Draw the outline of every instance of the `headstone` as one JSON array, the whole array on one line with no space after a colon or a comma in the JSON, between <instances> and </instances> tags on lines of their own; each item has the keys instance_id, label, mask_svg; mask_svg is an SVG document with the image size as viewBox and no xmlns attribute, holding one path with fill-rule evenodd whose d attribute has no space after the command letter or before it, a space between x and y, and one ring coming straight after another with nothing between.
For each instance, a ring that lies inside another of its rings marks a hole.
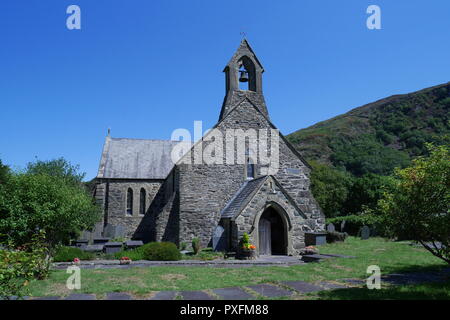
<instances>
[{"instance_id":1,"label":"headstone","mask_svg":"<svg viewBox=\"0 0 450 320\"><path fill-rule=\"evenodd\" d=\"M225 230L222 226L218 225L214 231L212 241L213 245L213 249L216 251L225 251L226 249L226 243Z\"/></svg>"},{"instance_id":2,"label":"headstone","mask_svg":"<svg viewBox=\"0 0 450 320\"><path fill-rule=\"evenodd\" d=\"M120 225L117 225L107 224L104 229L104 237L111 238L111 239L125 237L126 232L124 227Z\"/></svg>"},{"instance_id":3,"label":"headstone","mask_svg":"<svg viewBox=\"0 0 450 320\"><path fill-rule=\"evenodd\" d=\"M93 245L87 245L81 248L83 251L92 252L102 252L104 248L104 245L102 244L95 244Z\"/></svg>"},{"instance_id":4,"label":"headstone","mask_svg":"<svg viewBox=\"0 0 450 320\"><path fill-rule=\"evenodd\" d=\"M313 246L326 244L326 237L327 233L325 232L306 232L305 235L305 245L308 246Z\"/></svg>"},{"instance_id":5,"label":"headstone","mask_svg":"<svg viewBox=\"0 0 450 320\"><path fill-rule=\"evenodd\" d=\"M136 241L138 240L129 240L131 241L126 241L125 243L126 249L134 249L139 247L143 245L143 242L140 240Z\"/></svg>"},{"instance_id":6,"label":"headstone","mask_svg":"<svg viewBox=\"0 0 450 320\"><path fill-rule=\"evenodd\" d=\"M76 247L83 247L87 245L88 244L88 240L79 239L81 240L76 240L74 243Z\"/></svg>"},{"instance_id":7,"label":"headstone","mask_svg":"<svg viewBox=\"0 0 450 320\"><path fill-rule=\"evenodd\" d=\"M122 250L122 243L120 242L109 242L104 245L104 252L107 254L114 253L118 252Z\"/></svg>"},{"instance_id":8,"label":"headstone","mask_svg":"<svg viewBox=\"0 0 450 320\"><path fill-rule=\"evenodd\" d=\"M363 226L361 229L361 238L362 240L366 240L370 238L370 228L367 226Z\"/></svg>"},{"instance_id":9,"label":"headstone","mask_svg":"<svg viewBox=\"0 0 450 320\"><path fill-rule=\"evenodd\" d=\"M101 238L94 238L93 241L94 244L103 244L107 243L110 239L111 238L105 238L99 237Z\"/></svg>"},{"instance_id":10,"label":"headstone","mask_svg":"<svg viewBox=\"0 0 450 320\"><path fill-rule=\"evenodd\" d=\"M334 224L331 223L327 225L327 231L330 232L335 232L335 228Z\"/></svg>"},{"instance_id":11,"label":"headstone","mask_svg":"<svg viewBox=\"0 0 450 320\"><path fill-rule=\"evenodd\" d=\"M340 228L340 232L345 232L344 228L345 230L346 221L345 220L341 222Z\"/></svg>"}]
</instances>

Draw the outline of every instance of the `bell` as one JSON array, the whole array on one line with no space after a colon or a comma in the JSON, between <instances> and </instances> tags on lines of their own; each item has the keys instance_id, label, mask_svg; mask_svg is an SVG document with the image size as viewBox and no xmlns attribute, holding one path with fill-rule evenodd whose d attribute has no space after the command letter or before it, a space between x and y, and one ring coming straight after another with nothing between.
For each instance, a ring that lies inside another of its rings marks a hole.
<instances>
[{"instance_id":1,"label":"bell","mask_svg":"<svg viewBox=\"0 0 450 320\"><path fill-rule=\"evenodd\" d=\"M247 71L243 70L240 71L240 76L239 81L242 82L248 82L249 78L248 80L248 75Z\"/></svg>"}]
</instances>

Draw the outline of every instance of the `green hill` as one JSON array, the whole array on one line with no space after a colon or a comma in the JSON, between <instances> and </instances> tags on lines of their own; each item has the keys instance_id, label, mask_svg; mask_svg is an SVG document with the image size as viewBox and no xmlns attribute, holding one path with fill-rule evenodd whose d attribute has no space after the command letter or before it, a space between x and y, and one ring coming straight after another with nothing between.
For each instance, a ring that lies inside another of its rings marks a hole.
<instances>
[{"instance_id":1,"label":"green hill","mask_svg":"<svg viewBox=\"0 0 450 320\"><path fill-rule=\"evenodd\" d=\"M369 173L388 175L392 173L394 167L407 165L411 158L426 153L425 142L432 142L438 144L448 143L450 131L450 82L408 94L396 95L356 108L344 114L297 131L287 136L288 140L301 152L306 159L313 160L326 164L330 164L339 169L344 169L357 177Z\"/></svg>"}]
</instances>

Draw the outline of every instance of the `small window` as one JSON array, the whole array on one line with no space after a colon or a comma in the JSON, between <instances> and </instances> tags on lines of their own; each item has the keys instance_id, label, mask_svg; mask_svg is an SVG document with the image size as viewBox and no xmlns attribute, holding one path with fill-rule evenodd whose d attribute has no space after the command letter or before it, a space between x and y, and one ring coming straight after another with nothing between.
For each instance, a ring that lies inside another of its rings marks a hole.
<instances>
[{"instance_id":1,"label":"small window","mask_svg":"<svg viewBox=\"0 0 450 320\"><path fill-rule=\"evenodd\" d=\"M127 199L126 203L127 203L126 213L128 216L132 216L133 214L133 190L130 188L128 188L127 193Z\"/></svg>"},{"instance_id":2,"label":"small window","mask_svg":"<svg viewBox=\"0 0 450 320\"><path fill-rule=\"evenodd\" d=\"M251 157L247 157L247 179L254 179L255 177L255 167L250 158Z\"/></svg>"},{"instance_id":3,"label":"small window","mask_svg":"<svg viewBox=\"0 0 450 320\"><path fill-rule=\"evenodd\" d=\"M140 193L140 212L139 210L140 215L145 215L146 207L146 192L144 188L141 188Z\"/></svg>"}]
</instances>

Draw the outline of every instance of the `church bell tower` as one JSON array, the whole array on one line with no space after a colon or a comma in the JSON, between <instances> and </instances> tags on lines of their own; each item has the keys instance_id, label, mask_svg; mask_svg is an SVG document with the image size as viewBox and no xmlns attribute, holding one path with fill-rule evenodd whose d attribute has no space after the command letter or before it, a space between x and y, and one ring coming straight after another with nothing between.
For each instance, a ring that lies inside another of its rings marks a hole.
<instances>
[{"instance_id":1,"label":"church bell tower","mask_svg":"<svg viewBox=\"0 0 450 320\"><path fill-rule=\"evenodd\" d=\"M246 39L242 39L239 47L224 69L226 81L226 92L220 116L219 121L226 117L229 112L239 103L246 98L257 107L259 111L263 113L268 119L269 117L262 90L262 76L264 69Z\"/></svg>"}]
</instances>

